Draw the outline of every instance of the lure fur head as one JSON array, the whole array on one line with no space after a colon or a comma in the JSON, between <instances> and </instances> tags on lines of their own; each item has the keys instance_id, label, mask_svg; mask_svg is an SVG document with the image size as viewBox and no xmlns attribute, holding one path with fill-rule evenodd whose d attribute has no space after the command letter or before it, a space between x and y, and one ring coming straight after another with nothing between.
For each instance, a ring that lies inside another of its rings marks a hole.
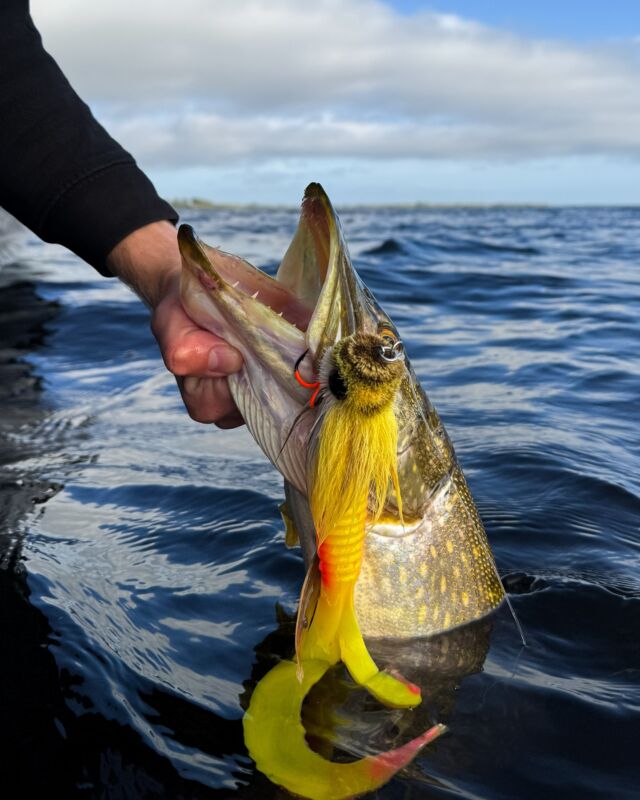
<instances>
[{"instance_id":1,"label":"lure fur head","mask_svg":"<svg viewBox=\"0 0 640 800\"><path fill-rule=\"evenodd\" d=\"M374 522L380 517L386 501L390 485L394 486L399 497L397 469L398 430L395 403L405 369L402 359L387 361L384 356L386 341L378 334L356 333L341 340L326 354L321 371L321 386L326 386L318 429L310 457L309 484L311 510L320 542L341 522L354 513L361 514L365 505L369 507L369 522Z\"/></svg>"}]
</instances>

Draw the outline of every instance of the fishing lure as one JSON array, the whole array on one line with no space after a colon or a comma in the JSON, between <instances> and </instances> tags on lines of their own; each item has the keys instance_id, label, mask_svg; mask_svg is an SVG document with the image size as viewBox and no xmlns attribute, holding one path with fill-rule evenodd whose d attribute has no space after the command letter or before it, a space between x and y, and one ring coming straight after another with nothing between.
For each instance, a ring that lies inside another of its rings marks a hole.
<instances>
[{"instance_id":1,"label":"fishing lure","mask_svg":"<svg viewBox=\"0 0 640 800\"><path fill-rule=\"evenodd\" d=\"M300 711L305 695L330 667L342 660L354 681L387 706L407 709L421 703L420 687L379 669L368 652L357 622L354 605L354 591L362 562L364 541L368 527L380 519L392 486L401 520L402 506L397 471L397 426L393 405L404 373L402 341L383 335L358 332L341 340L324 355L317 381L305 381L299 374L300 359L295 366L295 379L313 392L310 405L313 409L321 392L322 401L309 452L308 477L311 510L316 530L316 556L307 573L301 594L296 627L296 663L283 661L258 684L244 719L245 741L258 767L276 782L303 796L336 800L373 789L383 783L415 756L417 751L442 733L445 726L436 726L399 749L350 764L333 764L309 749L300 720Z\"/></svg>"}]
</instances>

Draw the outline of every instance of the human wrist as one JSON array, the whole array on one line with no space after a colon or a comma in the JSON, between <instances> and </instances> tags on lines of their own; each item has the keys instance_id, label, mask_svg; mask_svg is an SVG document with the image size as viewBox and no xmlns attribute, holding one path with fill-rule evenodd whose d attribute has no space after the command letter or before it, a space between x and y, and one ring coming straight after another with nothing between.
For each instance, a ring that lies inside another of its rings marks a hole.
<instances>
[{"instance_id":1,"label":"human wrist","mask_svg":"<svg viewBox=\"0 0 640 800\"><path fill-rule=\"evenodd\" d=\"M115 246L107 258L107 265L114 275L124 282L152 308L156 307L170 289L172 284L177 283L181 267L181 259L177 241L177 233L175 228L169 221L161 220L135 230Z\"/></svg>"}]
</instances>

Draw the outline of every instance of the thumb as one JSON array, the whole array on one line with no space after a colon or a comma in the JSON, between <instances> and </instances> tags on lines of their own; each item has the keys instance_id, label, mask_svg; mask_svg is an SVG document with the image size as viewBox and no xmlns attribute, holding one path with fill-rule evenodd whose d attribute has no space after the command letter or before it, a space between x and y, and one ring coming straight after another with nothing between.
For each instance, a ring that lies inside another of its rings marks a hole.
<instances>
[{"instance_id":1,"label":"thumb","mask_svg":"<svg viewBox=\"0 0 640 800\"><path fill-rule=\"evenodd\" d=\"M163 359L168 370L177 376L220 377L236 372L241 368L243 361L240 352L215 335L197 326L185 313L178 298L168 297L158 305L152 316L151 327L160 347Z\"/></svg>"}]
</instances>

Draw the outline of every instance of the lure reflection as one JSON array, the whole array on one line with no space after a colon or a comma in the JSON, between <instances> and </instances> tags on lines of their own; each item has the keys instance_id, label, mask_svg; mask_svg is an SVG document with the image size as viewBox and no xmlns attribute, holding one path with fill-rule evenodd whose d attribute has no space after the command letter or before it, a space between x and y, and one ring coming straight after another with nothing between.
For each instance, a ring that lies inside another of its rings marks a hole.
<instances>
[{"instance_id":1,"label":"lure reflection","mask_svg":"<svg viewBox=\"0 0 640 800\"><path fill-rule=\"evenodd\" d=\"M308 570L301 594L296 631L296 661L282 661L257 685L244 721L246 744L258 767L276 783L307 798L342 798L361 794L382 784L444 730L438 724L396 749L349 764L335 764L309 749L300 717L304 697L334 663L343 662L354 680L387 707L410 708L420 704L420 687L400 676L393 656L379 670L363 639L425 637L485 617L504 597L483 529L446 432L412 372L396 329L352 268L336 214L320 186L312 183L306 190L299 227L274 280L238 258L201 244L187 225L178 233L183 260L182 295L185 310L198 324L225 338L244 354L244 369L229 378L231 392L256 441L285 478L287 542L301 544Z\"/></svg>"}]
</instances>

